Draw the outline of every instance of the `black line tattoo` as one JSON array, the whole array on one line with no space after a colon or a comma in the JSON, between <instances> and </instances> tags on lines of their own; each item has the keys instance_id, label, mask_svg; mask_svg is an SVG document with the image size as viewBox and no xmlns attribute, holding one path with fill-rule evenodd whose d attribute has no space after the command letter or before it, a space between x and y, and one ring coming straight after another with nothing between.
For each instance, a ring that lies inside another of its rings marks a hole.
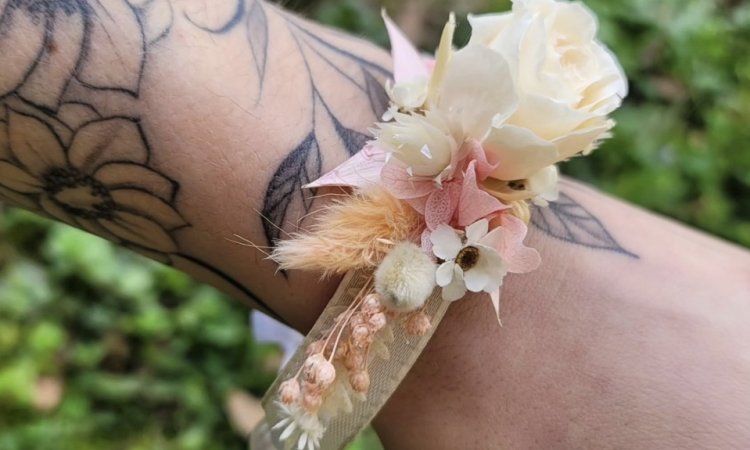
<instances>
[{"instance_id":1,"label":"black line tattoo","mask_svg":"<svg viewBox=\"0 0 750 450\"><path fill-rule=\"evenodd\" d=\"M0 199L89 231L161 262L200 269L239 291L274 317L280 316L250 289L213 265L186 253L179 243L178 232L192 227L178 210L180 183L152 165L152 147L139 117L103 113L85 99L96 93L138 99L149 45L154 45L168 36L174 22L173 4L167 0L7 0L0 11L0 57L4 73L0 83ZM223 28L230 28L243 21L245 1L239 0L238 12ZM72 100L69 92L74 85L79 91ZM33 52L11 51L32 46Z\"/></svg>"},{"instance_id":2,"label":"black line tattoo","mask_svg":"<svg viewBox=\"0 0 750 450\"><path fill-rule=\"evenodd\" d=\"M390 77L390 70L340 47L308 29L296 18L274 8L268 8L259 0L251 0L248 6L244 0L237 0L235 13L226 23L214 28L206 27L189 18L190 22L202 30L214 34L224 34L232 31L236 27L244 24L259 82L257 104L263 96L269 49L269 37L268 11L273 11L282 21L296 43L310 84L310 99L311 111L307 133L280 164L269 182L261 212L261 219L266 239L272 247L279 238L284 228L288 211L295 198L301 200L304 213L310 210L316 191L303 189L304 185L313 181L321 175L323 161L319 143L317 113L324 111L333 124L342 146L349 156L361 149L370 137L362 132L346 127L326 100L326 95L317 84L311 66L311 56L315 57L316 62L324 65L340 76L343 81L357 88L369 102L374 116L380 119L388 104L384 88L377 78ZM353 74L346 71L344 65L360 67L362 80L356 80Z\"/></svg>"},{"instance_id":3,"label":"black line tattoo","mask_svg":"<svg viewBox=\"0 0 750 450\"><path fill-rule=\"evenodd\" d=\"M601 221L567 194L561 192L559 198L556 202L551 202L547 208L534 208L531 221L534 226L551 237L573 244L589 248L615 252L638 260L638 255L627 250L618 243Z\"/></svg>"},{"instance_id":4,"label":"black line tattoo","mask_svg":"<svg viewBox=\"0 0 750 450\"><path fill-rule=\"evenodd\" d=\"M345 126L326 100L315 79L311 65L310 53L317 57L317 62L324 64L340 76L342 80L360 90L369 102L376 119L381 117L387 105L385 91L372 72L375 72L382 77L391 75L387 69L338 47L325 39L310 32L294 18L284 15L287 28L295 41L303 61L310 85L311 101L310 132L300 145L285 159L276 171L267 189L262 213L263 217L273 224L264 223L267 241L272 246L280 237L281 230L284 226L288 209L294 197L300 197L305 214L311 209L316 192L302 187L322 175L322 156L318 144L316 115L321 107L333 124L342 146L350 157L361 149L370 137L363 133ZM359 82L343 69L343 64L334 62L333 55L344 58L342 62L359 66L364 80ZM285 184L278 184L278 180L292 174ZM289 167L298 169L289 175ZM331 52L333 56L326 56L325 51ZM304 145L307 143L315 143L315 145Z\"/></svg>"},{"instance_id":5,"label":"black line tattoo","mask_svg":"<svg viewBox=\"0 0 750 450\"><path fill-rule=\"evenodd\" d=\"M247 37L252 53L259 80L259 86L256 105L260 100L265 78L268 54L269 38L269 32L267 19L265 11L260 1L253 1L246 19L246 27Z\"/></svg>"}]
</instances>

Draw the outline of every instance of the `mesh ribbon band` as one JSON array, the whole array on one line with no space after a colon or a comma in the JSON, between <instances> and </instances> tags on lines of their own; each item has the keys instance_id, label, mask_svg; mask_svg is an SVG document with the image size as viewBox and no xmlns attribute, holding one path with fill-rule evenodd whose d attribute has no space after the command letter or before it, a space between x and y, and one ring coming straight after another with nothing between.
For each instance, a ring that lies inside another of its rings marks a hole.
<instances>
[{"instance_id":1,"label":"mesh ribbon band","mask_svg":"<svg viewBox=\"0 0 750 450\"><path fill-rule=\"evenodd\" d=\"M436 289L425 305L424 311L431 318L432 326L424 336L407 335L402 326L393 327L394 340L388 345L389 358L385 359L370 357L369 369L371 384L365 401L353 400L353 410L349 413L341 412L328 422L325 434L320 443L320 449L331 450L344 448L357 434L371 422L393 393L414 364L433 334L450 304L441 299L440 289ZM291 449L295 442L281 442L279 438L282 430L272 430L271 424L277 423L280 419L280 413L275 399L280 383L289 378L293 377L306 358L305 349L322 335L325 329L330 327L339 313L351 303L373 274L369 271L360 270L350 272L345 276L336 292L306 338L295 354L281 372L263 400L266 417L256 428L251 437L251 450Z\"/></svg>"}]
</instances>

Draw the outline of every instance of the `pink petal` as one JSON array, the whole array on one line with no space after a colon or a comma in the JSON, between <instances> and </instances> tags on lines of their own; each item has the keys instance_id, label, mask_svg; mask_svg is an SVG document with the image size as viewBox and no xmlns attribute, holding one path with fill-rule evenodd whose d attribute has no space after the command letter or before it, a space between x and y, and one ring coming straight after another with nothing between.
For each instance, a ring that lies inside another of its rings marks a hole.
<instances>
[{"instance_id":1,"label":"pink petal","mask_svg":"<svg viewBox=\"0 0 750 450\"><path fill-rule=\"evenodd\" d=\"M451 201L451 195L449 189L441 189L435 191L430 195L426 204L425 213L425 220L428 228L434 230L439 224L448 224L453 216L454 208Z\"/></svg>"},{"instance_id":2,"label":"pink petal","mask_svg":"<svg viewBox=\"0 0 750 450\"><path fill-rule=\"evenodd\" d=\"M495 248L501 256L509 273L526 273L535 270L541 264L541 258L537 250L524 245L523 240L527 233L527 225L521 220L508 214L501 215L501 226L494 229L481 241L482 244Z\"/></svg>"},{"instance_id":3,"label":"pink petal","mask_svg":"<svg viewBox=\"0 0 750 450\"><path fill-rule=\"evenodd\" d=\"M383 185L393 196L399 199L414 199L426 196L438 188L432 180L413 177L409 176L405 169L393 164L386 164L382 169L380 176Z\"/></svg>"},{"instance_id":4,"label":"pink petal","mask_svg":"<svg viewBox=\"0 0 750 450\"><path fill-rule=\"evenodd\" d=\"M479 188L477 184L475 167L476 161L471 161L465 174L459 202L458 215L458 224L461 226L467 226L482 218L486 217L510 207L504 204L494 197Z\"/></svg>"},{"instance_id":5,"label":"pink petal","mask_svg":"<svg viewBox=\"0 0 750 450\"><path fill-rule=\"evenodd\" d=\"M314 188L326 186L339 186L362 187L371 184L379 184L380 174L385 164L386 158L385 152L373 145L366 145L363 149L331 171L314 181L304 186L306 188Z\"/></svg>"},{"instance_id":6,"label":"pink petal","mask_svg":"<svg viewBox=\"0 0 750 450\"><path fill-rule=\"evenodd\" d=\"M423 216L425 213L426 205L429 195L426 196L412 199L405 199L404 201L412 207L416 211Z\"/></svg>"},{"instance_id":7,"label":"pink petal","mask_svg":"<svg viewBox=\"0 0 750 450\"><path fill-rule=\"evenodd\" d=\"M476 163L476 175L479 180L483 181L491 175L499 165L499 163L491 163L488 159L488 155L484 150L480 142L475 139L469 139L464 145L468 150L467 159Z\"/></svg>"},{"instance_id":8,"label":"pink petal","mask_svg":"<svg viewBox=\"0 0 750 450\"><path fill-rule=\"evenodd\" d=\"M527 273L536 270L541 263L541 257L536 249L524 246L522 246L512 253L508 255L506 259L504 260L506 264L508 272L515 273Z\"/></svg>"},{"instance_id":9,"label":"pink petal","mask_svg":"<svg viewBox=\"0 0 750 450\"><path fill-rule=\"evenodd\" d=\"M421 247L424 252L432 257L433 253L433 244L430 238L431 234L431 230L429 228L425 228L421 234Z\"/></svg>"},{"instance_id":10,"label":"pink petal","mask_svg":"<svg viewBox=\"0 0 750 450\"><path fill-rule=\"evenodd\" d=\"M393 72L395 83L408 82L428 77L429 73L428 68L419 52L393 21L392 21L383 10L382 16L387 29L391 45L394 73Z\"/></svg>"},{"instance_id":11,"label":"pink petal","mask_svg":"<svg viewBox=\"0 0 750 450\"><path fill-rule=\"evenodd\" d=\"M490 293L490 295L491 301L496 312L498 322L502 327L502 324L500 318L500 289L498 289Z\"/></svg>"}]
</instances>

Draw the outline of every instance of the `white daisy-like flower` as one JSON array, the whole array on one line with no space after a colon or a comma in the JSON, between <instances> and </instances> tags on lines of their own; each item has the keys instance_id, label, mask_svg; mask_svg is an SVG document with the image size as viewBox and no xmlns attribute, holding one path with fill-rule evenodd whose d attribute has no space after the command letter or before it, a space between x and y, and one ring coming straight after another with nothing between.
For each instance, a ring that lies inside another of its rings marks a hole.
<instances>
[{"instance_id":1,"label":"white daisy-like flower","mask_svg":"<svg viewBox=\"0 0 750 450\"><path fill-rule=\"evenodd\" d=\"M436 271L436 283L443 288L442 293L443 299L447 301L454 301L463 297L467 291L492 293L498 290L507 271L503 259L497 249L497 244L503 232L503 228L497 228L488 233L489 223L487 219L482 219L465 228L465 235L460 235L457 231L445 224L439 225L431 234L430 238L433 245L433 253L439 258L444 261Z\"/></svg>"},{"instance_id":2,"label":"white daisy-like flower","mask_svg":"<svg viewBox=\"0 0 750 450\"><path fill-rule=\"evenodd\" d=\"M317 415L311 414L304 409L301 405L295 404L288 406L278 402L276 403L282 417L272 428L272 430L282 430L278 440L285 443L285 449L308 450L318 450L326 428Z\"/></svg>"}]
</instances>

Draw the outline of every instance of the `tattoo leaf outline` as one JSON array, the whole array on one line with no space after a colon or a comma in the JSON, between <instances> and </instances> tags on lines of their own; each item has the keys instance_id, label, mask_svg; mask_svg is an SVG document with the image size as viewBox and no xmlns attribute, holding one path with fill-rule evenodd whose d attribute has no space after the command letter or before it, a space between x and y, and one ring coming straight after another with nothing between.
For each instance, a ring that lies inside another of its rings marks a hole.
<instances>
[{"instance_id":1,"label":"tattoo leaf outline","mask_svg":"<svg viewBox=\"0 0 750 450\"><path fill-rule=\"evenodd\" d=\"M265 11L259 0L255 0L249 10L246 21L247 38L250 46L259 79L259 90L258 101L260 98L260 91L262 93L265 76L268 52L269 34L267 19Z\"/></svg>"},{"instance_id":2,"label":"tattoo leaf outline","mask_svg":"<svg viewBox=\"0 0 750 450\"><path fill-rule=\"evenodd\" d=\"M314 190L308 190L301 188L321 176L322 166L319 143L313 130L303 140L282 162L269 183L262 212L264 230L267 238L272 246L281 236L281 228L284 223L288 209L295 195L299 194L302 198L304 210L309 210L315 194Z\"/></svg>"},{"instance_id":3,"label":"tattoo leaf outline","mask_svg":"<svg viewBox=\"0 0 750 450\"><path fill-rule=\"evenodd\" d=\"M568 195L564 193L560 193L559 199L545 208L536 208L533 212L531 221L534 226L548 235L559 240L593 249L615 252L635 259L639 259L639 256L623 248L614 238L599 219Z\"/></svg>"}]
</instances>

